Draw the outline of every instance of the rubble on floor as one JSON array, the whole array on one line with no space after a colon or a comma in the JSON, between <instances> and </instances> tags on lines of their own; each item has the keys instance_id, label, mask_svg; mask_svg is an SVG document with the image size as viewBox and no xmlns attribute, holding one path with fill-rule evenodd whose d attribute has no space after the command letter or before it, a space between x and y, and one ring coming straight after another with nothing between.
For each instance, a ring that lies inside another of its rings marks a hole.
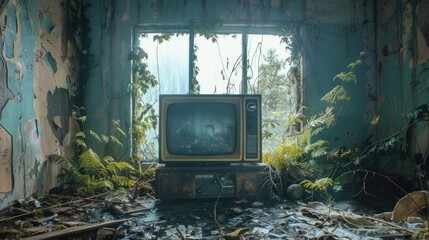
<instances>
[{"instance_id":1,"label":"rubble on floor","mask_svg":"<svg viewBox=\"0 0 429 240\"><path fill-rule=\"evenodd\" d=\"M20 200L0 210L0 239L227 239L386 239L411 239L414 233L414 239L426 239L428 226L425 218L417 214L408 217L397 223L391 221L392 213L377 213L373 210L361 206L355 201L342 201L330 206L320 202L303 202L281 199L258 202L230 199L215 200L158 201L149 196L133 201L125 193L115 192L84 198L55 195L46 195Z\"/></svg>"}]
</instances>

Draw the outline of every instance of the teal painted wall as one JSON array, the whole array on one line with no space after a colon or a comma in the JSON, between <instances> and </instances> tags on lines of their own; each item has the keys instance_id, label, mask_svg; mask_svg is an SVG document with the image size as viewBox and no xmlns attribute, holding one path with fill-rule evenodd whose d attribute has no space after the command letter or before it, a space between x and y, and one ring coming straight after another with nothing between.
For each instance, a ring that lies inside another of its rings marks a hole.
<instances>
[{"instance_id":1,"label":"teal painted wall","mask_svg":"<svg viewBox=\"0 0 429 240\"><path fill-rule=\"evenodd\" d=\"M74 40L67 37L66 33L67 29L62 26L67 17L62 2L14 0L2 1L5 5L1 6L0 21L1 31L0 44L1 56L0 73L1 77L0 88L0 208L13 200L28 197L37 192L46 192L57 185L56 176L60 170L47 162L47 155L55 153L70 155L74 153L72 137L76 127L70 122L71 94L75 94L75 89L77 76L75 59L76 51Z\"/></svg>"},{"instance_id":2,"label":"teal painted wall","mask_svg":"<svg viewBox=\"0 0 429 240\"><path fill-rule=\"evenodd\" d=\"M135 22L135 16L132 15L137 9L135 5L136 1L89 1L90 5L88 9L87 15L89 19L89 30L88 35L91 40L90 48L88 53L90 66L85 80L86 84L84 102L88 118L87 127L95 132L108 135L113 135L119 138L124 147L112 144L101 144L93 142L94 148L101 156L106 155L111 155L117 159L128 161L131 155L131 93L130 89L131 79L131 62L128 58L128 54L131 52L132 30L132 26ZM126 132L128 137L117 136L115 128L112 124L112 120L121 120L121 129Z\"/></svg>"},{"instance_id":3,"label":"teal painted wall","mask_svg":"<svg viewBox=\"0 0 429 240\"><path fill-rule=\"evenodd\" d=\"M383 0L377 1L376 8L378 13L377 18L377 75L376 79L378 88L377 97L377 109L381 121L377 132L380 139L394 135L407 143L404 150L405 154L394 156L390 159L378 162L379 168L390 173L412 173L417 165L415 158L419 155L423 161L421 167L427 166L429 159L429 130L427 121L420 121L416 124L409 127L411 119L408 114L421 106L429 104L429 77L428 73L429 47L429 24L428 20L429 14L429 1L409 1L399 2Z\"/></svg>"},{"instance_id":4,"label":"teal painted wall","mask_svg":"<svg viewBox=\"0 0 429 240\"><path fill-rule=\"evenodd\" d=\"M366 138L368 134L369 123L374 114L374 103L371 99L371 89L367 86L373 86L373 60L370 58L371 54L371 46L365 45L364 40L364 33L362 29L355 31L351 31L349 27L354 23L335 24L331 23L318 24L316 29L313 25L304 35L304 44L303 51L304 55L303 70L304 75L303 79L305 113L310 116L323 112L326 107L331 105L320 99L335 86L339 84L344 85L350 98L350 101L342 101L335 104L337 119L334 127L326 130L317 136L328 140L334 146L345 146L349 147L358 146L362 140ZM339 73L348 71L347 66L358 59L361 52L369 54L365 59L363 64L354 70L357 75L357 83L345 83L337 79L334 82L334 77Z\"/></svg>"}]
</instances>

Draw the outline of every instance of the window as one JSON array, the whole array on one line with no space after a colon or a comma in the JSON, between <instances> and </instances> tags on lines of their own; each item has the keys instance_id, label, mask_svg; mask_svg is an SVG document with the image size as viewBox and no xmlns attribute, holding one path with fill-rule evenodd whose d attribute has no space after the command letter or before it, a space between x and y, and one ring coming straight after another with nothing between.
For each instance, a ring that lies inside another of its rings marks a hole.
<instances>
[{"instance_id":1,"label":"window","mask_svg":"<svg viewBox=\"0 0 429 240\"><path fill-rule=\"evenodd\" d=\"M295 109L296 101L296 93L293 81L289 78L288 73L290 66L290 53L281 36L262 34L219 34L208 37L196 34L192 40L189 33L163 33L144 33L139 38L139 45L147 54L147 70L155 76L159 83L157 87L152 88L144 94L142 105L152 106L157 115L159 94L186 94L195 89L201 94L224 94L257 93L263 95L263 121L271 122L265 127L264 149L273 150L270 146L276 147L281 142L283 133L277 133L276 124L285 120L287 113ZM142 146L145 156L156 157L158 140L157 135L158 130L155 126L146 132L147 142L146 146Z\"/></svg>"}]
</instances>

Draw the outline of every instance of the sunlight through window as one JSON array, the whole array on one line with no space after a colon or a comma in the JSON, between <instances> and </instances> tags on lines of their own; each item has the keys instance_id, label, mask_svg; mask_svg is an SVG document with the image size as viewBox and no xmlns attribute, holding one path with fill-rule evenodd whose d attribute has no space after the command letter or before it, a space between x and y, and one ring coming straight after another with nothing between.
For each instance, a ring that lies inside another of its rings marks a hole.
<instances>
[{"instance_id":1,"label":"sunlight through window","mask_svg":"<svg viewBox=\"0 0 429 240\"><path fill-rule=\"evenodd\" d=\"M282 140L284 133L280 133L276 126L286 119L288 113L294 110L296 105L295 83L288 77L290 52L282 42L280 36L272 35L250 34L247 37L247 67L246 71L247 77L248 94L262 94L263 121L273 123L264 128L266 132L264 139L264 150L272 150L270 146L277 146ZM200 87L200 94L241 94L243 53L241 34L217 35L215 41L196 34L194 39L195 53L194 68L198 69L196 79ZM162 34L150 33L140 38L140 46L148 55L147 61L148 69L158 80L159 86L147 92L144 97L145 104L151 104L158 114L158 102L159 94L188 94L189 90L189 43L189 34L170 34L168 38L160 41L156 38ZM156 156L158 142L157 129L153 129L148 134L148 142L153 143L152 156Z\"/></svg>"}]
</instances>

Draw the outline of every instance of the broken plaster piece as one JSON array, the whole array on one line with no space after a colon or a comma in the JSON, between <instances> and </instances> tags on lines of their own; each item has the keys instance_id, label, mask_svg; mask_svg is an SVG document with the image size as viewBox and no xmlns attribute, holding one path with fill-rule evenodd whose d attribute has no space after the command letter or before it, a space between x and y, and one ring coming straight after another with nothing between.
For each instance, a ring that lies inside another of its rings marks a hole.
<instances>
[{"instance_id":1,"label":"broken plaster piece","mask_svg":"<svg viewBox=\"0 0 429 240\"><path fill-rule=\"evenodd\" d=\"M0 192L10 192L13 190L12 183L12 176L13 178L12 171L12 138L10 134L1 126L0 127Z\"/></svg>"},{"instance_id":2,"label":"broken plaster piece","mask_svg":"<svg viewBox=\"0 0 429 240\"><path fill-rule=\"evenodd\" d=\"M2 117L2 111L8 101L14 98L14 94L12 93L8 87L7 82L8 78L7 77L7 66L4 58L2 54L0 52L0 120Z\"/></svg>"}]
</instances>

